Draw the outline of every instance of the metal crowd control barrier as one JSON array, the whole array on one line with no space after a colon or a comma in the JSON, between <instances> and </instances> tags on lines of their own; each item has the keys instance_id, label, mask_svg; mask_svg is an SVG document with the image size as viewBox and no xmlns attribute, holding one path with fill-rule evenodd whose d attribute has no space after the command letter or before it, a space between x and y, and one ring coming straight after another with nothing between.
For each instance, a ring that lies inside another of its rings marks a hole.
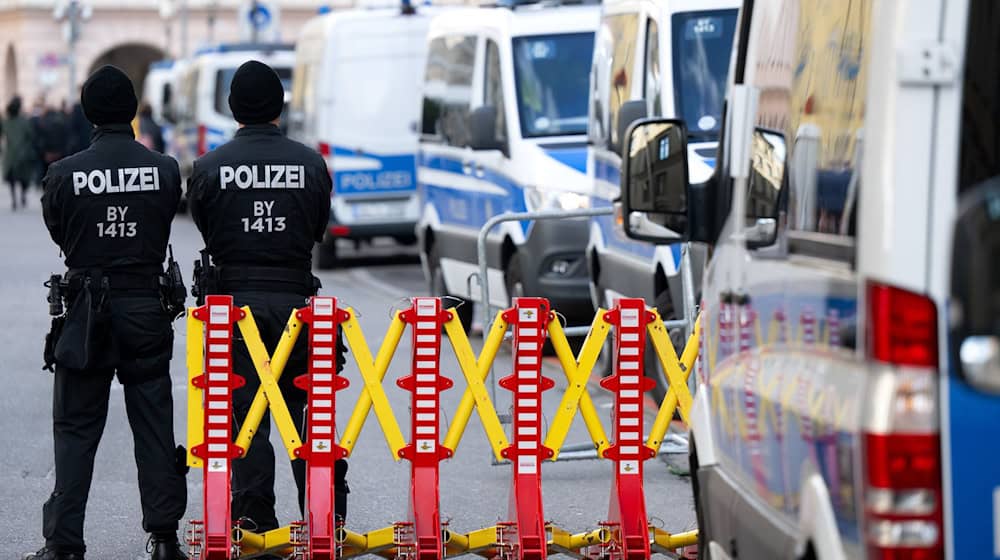
<instances>
[{"instance_id":1,"label":"metal crowd control barrier","mask_svg":"<svg viewBox=\"0 0 1000 560\"><path fill-rule=\"evenodd\" d=\"M551 210L515 213L509 212L497 215L487 220L479 231L477 242L478 273L471 275L468 282L470 295L472 280L476 280L480 287L480 298L484 328L489 322L493 307L491 302L488 277L487 244L489 233L500 223L512 221L523 221L567 219L613 215L616 209L612 208L590 208L575 210ZM695 324L698 317L698 308L695 299L694 284L690 243L682 243L681 248L681 261L679 265L682 287L682 303L683 317L679 319L662 321L668 332L673 329L683 329L685 340L695 332ZM562 449L573 453L573 459L595 459L600 457L592 447L586 444L581 444ZM587 336L592 331L587 326L569 326L562 329L565 336ZM497 399L497 384L491 373L491 395L495 403ZM688 390L693 393L697 382L692 376L688 382ZM501 417L502 423L509 423L506 417ZM493 465L500 465L500 461L494 459Z\"/></svg>"},{"instance_id":2,"label":"metal crowd control barrier","mask_svg":"<svg viewBox=\"0 0 1000 560\"><path fill-rule=\"evenodd\" d=\"M573 356L564 329L545 298L515 298L513 307L496 315L477 357L454 311L442 309L440 298L413 297L410 307L396 313L374 359L353 309L339 307L335 297L314 297L307 308L295 310L273 355L267 354L250 309L233 307L232 296L208 296L205 305L188 312L187 362L189 370L188 419L189 466L201 469L204 477L203 518L189 522L187 540L192 560L235 560L274 554L299 560L330 560L374 553L385 558L433 560L468 553L505 560L540 560L558 552L577 558L645 559L655 551L675 556L674 550L697 543L697 531L673 534L651 526L645 508L642 464L659 450L676 409L687 422L691 403L686 381L696 360L700 334L699 322L679 358L659 316L639 299L623 299L611 310L598 310L579 355ZM264 415L270 409L290 457L306 460L306 519L260 534L231 522L230 468L244 455ZM333 493L335 460L350 455L367 418L373 410L394 460L411 462L408 519L362 535L338 524ZM454 532L440 519L439 463L453 456L474 410L479 418L496 459L510 459L512 471L510 507L504 522L465 534ZM591 531L573 535L547 522L542 497L542 467L545 460L555 460L578 411L582 416L598 455L614 463L614 478L607 519ZM308 366L294 381L308 393L307 428L301 439L277 384L304 325L308 325ZM383 379L402 335L409 327L413 337L410 374L397 380L397 386L411 393L411 433L406 441L383 388ZM234 323L241 332L261 385L235 440L232 427L233 391L245 383L232 367ZM510 437L504 430L484 383L509 328L513 331L513 372L499 384L514 395L514 416ZM614 394L613 439L609 439L585 386L611 329L614 333L614 374L600 384ZM344 334L364 386L339 442L336 438L336 393L350 384L346 377L336 374L337 330ZM447 335L467 386L447 432L440 434L441 392L454 386L441 372L442 331ZM541 395L555 384L542 374L542 346L551 341L568 383L548 432L543 434ZM644 392L654 383L643 374L643 358L648 337L669 380L669 389L645 438Z\"/></svg>"}]
</instances>

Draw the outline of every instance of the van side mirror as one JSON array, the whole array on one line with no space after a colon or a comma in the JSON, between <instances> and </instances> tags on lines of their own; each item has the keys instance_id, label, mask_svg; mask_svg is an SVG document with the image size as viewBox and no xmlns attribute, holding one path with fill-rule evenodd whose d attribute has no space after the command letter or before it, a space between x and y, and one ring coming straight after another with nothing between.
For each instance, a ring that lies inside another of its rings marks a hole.
<instances>
[{"instance_id":1,"label":"van side mirror","mask_svg":"<svg viewBox=\"0 0 1000 560\"><path fill-rule=\"evenodd\" d=\"M490 105L483 105L472 111L468 116L469 147L475 150L507 150L503 142L498 138L497 129L497 107Z\"/></svg>"},{"instance_id":2,"label":"van side mirror","mask_svg":"<svg viewBox=\"0 0 1000 560\"><path fill-rule=\"evenodd\" d=\"M780 196L785 180L787 148L784 135L777 131L758 127L754 130L750 152L750 168L746 206L745 237L748 247L755 248L773 244L776 238L779 212Z\"/></svg>"},{"instance_id":3,"label":"van side mirror","mask_svg":"<svg viewBox=\"0 0 1000 560\"><path fill-rule=\"evenodd\" d=\"M633 100L624 103L619 109L617 120L617 143L612 143L611 148L616 152L622 153L624 159L624 153L621 149L625 145L628 132L632 124L647 117L647 104L645 100Z\"/></svg>"},{"instance_id":4,"label":"van side mirror","mask_svg":"<svg viewBox=\"0 0 1000 560\"><path fill-rule=\"evenodd\" d=\"M689 198L687 132L683 121L675 119L649 119L635 122L627 129L623 148L622 191L623 224L626 234L630 238L658 243L670 243L684 240L687 232Z\"/></svg>"},{"instance_id":5,"label":"van side mirror","mask_svg":"<svg viewBox=\"0 0 1000 560\"><path fill-rule=\"evenodd\" d=\"M1000 394L1000 271L993 265L1000 254L1000 178L995 177L965 192L960 199L952 248L952 276L949 348L951 362L966 382L978 389Z\"/></svg>"}]
</instances>

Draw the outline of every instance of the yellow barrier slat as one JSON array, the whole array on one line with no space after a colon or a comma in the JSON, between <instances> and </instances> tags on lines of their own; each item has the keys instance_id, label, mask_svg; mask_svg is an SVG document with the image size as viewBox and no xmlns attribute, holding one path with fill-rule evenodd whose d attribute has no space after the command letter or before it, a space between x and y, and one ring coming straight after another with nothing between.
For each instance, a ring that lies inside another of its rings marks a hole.
<instances>
[{"instance_id":1,"label":"yellow barrier slat","mask_svg":"<svg viewBox=\"0 0 1000 560\"><path fill-rule=\"evenodd\" d=\"M260 388L259 392L263 392L268 402L267 407L271 412L280 435L286 447L287 454L291 460L297 459L295 452L302 444L300 436L291 416L277 382L277 378L272 372L270 358L262 340L259 331L249 307L242 307L245 313L244 318L237 322L260 381ZM251 436L259 425L258 421L258 426L253 426L250 430ZM244 421L246 429L248 422Z\"/></svg>"},{"instance_id":2,"label":"yellow barrier slat","mask_svg":"<svg viewBox=\"0 0 1000 560\"><path fill-rule=\"evenodd\" d=\"M365 389L360 395L341 439L341 446L351 453L369 412L373 408L393 457L395 461L400 461L399 452L406 444L402 433L383 388L382 383L388 367L406 326L399 313L395 314L380 348L377 358L373 360L362 330L353 309L348 308L349 319L340 325L353 355L365 384Z\"/></svg>"},{"instance_id":3,"label":"yellow barrier slat","mask_svg":"<svg viewBox=\"0 0 1000 560\"><path fill-rule=\"evenodd\" d=\"M193 385L193 379L203 374L204 362L204 324L193 316L194 308L188 308L186 325L187 329L186 356L188 374L187 407L187 465L192 468L203 468L203 461L192 454L192 448L203 443L204 429L204 417L203 390Z\"/></svg>"},{"instance_id":4,"label":"yellow barrier slat","mask_svg":"<svg viewBox=\"0 0 1000 560\"><path fill-rule=\"evenodd\" d=\"M497 460L502 461L501 451L510 445L485 386L484 382L502 343L508 324L502 317L502 313L498 313L489 333L485 340L480 356L476 358L461 323L453 311L450 321L445 323L446 331L467 383L467 388L454 415L443 443L445 447L456 451L472 413L473 407L478 412L485 432Z\"/></svg>"},{"instance_id":5,"label":"yellow barrier slat","mask_svg":"<svg viewBox=\"0 0 1000 560\"><path fill-rule=\"evenodd\" d=\"M658 528L654 528L653 539L652 544L661 548L666 551L673 551L677 549L698 544L698 531L696 530L673 534L669 533Z\"/></svg>"},{"instance_id":6,"label":"yellow barrier slat","mask_svg":"<svg viewBox=\"0 0 1000 560\"><path fill-rule=\"evenodd\" d=\"M548 329L551 342L568 380L568 386L563 396L556 414L550 426L544 445L555 452L551 460L555 462L578 409L601 458L610 444L590 395L586 390L587 383L610 330L610 324L603 320L606 310L598 309L590 330L582 346L578 359L574 357L559 320L550 321Z\"/></svg>"},{"instance_id":7,"label":"yellow barrier slat","mask_svg":"<svg viewBox=\"0 0 1000 560\"><path fill-rule=\"evenodd\" d=\"M270 360L271 372L275 380L280 380L298 338L304 324L296 318L296 310L292 310L282 336ZM244 419L234 444L245 450L249 448L252 438L259 427L265 413L268 409L268 399L263 391L258 389L247 415Z\"/></svg>"},{"instance_id":8,"label":"yellow barrier slat","mask_svg":"<svg viewBox=\"0 0 1000 560\"><path fill-rule=\"evenodd\" d=\"M285 555L291 552L291 527L285 526L262 533L256 533L240 529L236 533L237 541L240 547L240 555L236 558L255 558L265 554L278 554Z\"/></svg>"},{"instance_id":9,"label":"yellow barrier slat","mask_svg":"<svg viewBox=\"0 0 1000 560\"><path fill-rule=\"evenodd\" d=\"M675 407L679 407L683 420L688 424L692 401L692 397L687 384L687 380L692 370L697 357L700 333L700 316L695 322L694 331L686 343L682 357L678 358L668 333L658 313L652 309L656 319L648 325L647 330L655 352L668 381L668 395L666 396L651 430L647 445L653 448L651 444L655 441L661 442L669 426ZM656 444L654 449L658 451L660 444Z\"/></svg>"}]
</instances>

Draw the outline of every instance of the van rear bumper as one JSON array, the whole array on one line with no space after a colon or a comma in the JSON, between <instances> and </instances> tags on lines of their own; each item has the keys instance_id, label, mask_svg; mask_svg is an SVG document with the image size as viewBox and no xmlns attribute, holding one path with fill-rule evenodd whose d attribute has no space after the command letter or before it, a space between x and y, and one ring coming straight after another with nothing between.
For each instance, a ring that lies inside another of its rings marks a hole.
<instances>
[{"instance_id":1,"label":"van rear bumper","mask_svg":"<svg viewBox=\"0 0 1000 560\"><path fill-rule=\"evenodd\" d=\"M412 221L385 223L342 224L332 221L328 225L326 233L327 238L348 239L370 239L376 237L390 237L415 241L415 234L416 222Z\"/></svg>"},{"instance_id":2,"label":"van rear bumper","mask_svg":"<svg viewBox=\"0 0 1000 560\"><path fill-rule=\"evenodd\" d=\"M554 310L564 315L571 324L589 324L593 316L593 309L589 289L589 279L585 254L589 231L589 219L562 219L558 220L539 220L533 223L527 233L525 242L518 248L525 294L548 298Z\"/></svg>"}]
</instances>

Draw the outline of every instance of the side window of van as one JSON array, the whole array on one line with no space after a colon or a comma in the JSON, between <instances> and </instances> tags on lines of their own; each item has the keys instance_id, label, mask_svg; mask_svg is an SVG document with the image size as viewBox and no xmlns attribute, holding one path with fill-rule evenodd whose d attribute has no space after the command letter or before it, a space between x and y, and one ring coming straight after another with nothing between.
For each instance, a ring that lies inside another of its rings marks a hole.
<instances>
[{"instance_id":1,"label":"side window of van","mask_svg":"<svg viewBox=\"0 0 1000 560\"><path fill-rule=\"evenodd\" d=\"M606 65L606 71L595 72L596 79L604 81L595 85L596 91L601 94L595 96L594 117L599 130L592 130L591 133L597 143L605 145L618 145L617 131L618 113L622 105L631 99L631 89L634 78L632 72L637 50L637 35L639 27L639 16L635 14L618 14L604 17L597 35L600 49L605 51L610 60L597 62Z\"/></svg>"},{"instance_id":2,"label":"side window of van","mask_svg":"<svg viewBox=\"0 0 1000 560\"><path fill-rule=\"evenodd\" d=\"M661 97L662 79L659 54L659 35L657 21L649 18L647 26L646 40L644 97L647 102L649 116L658 116L662 114L662 101Z\"/></svg>"},{"instance_id":3,"label":"side window of van","mask_svg":"<svg viewBox=\"0 0 1000 560\"><path fill-rule=\"evenodd\" d=\"M485 60L485 73L484 104L495 107L497 111L497 120L496 125L497 139L501 144L506 144L507 138L504 98L504 87L499 49L495 41L488 39L486 43Z\"/></svg>"},{"instance_id":4,"label":"side window of van","mask_svg":"<svg viewBox=\"0 0 1000 560\"><path fill-rule=\"evenodd\" d=\"M422 110L422 134L438 138L452 146L465 147L468 142L467 122L472 95L472 81L474 70L476 40L475 36L447 36L434 39L429 45L424 87L425 91Z\"/></svg>"},{"instance_id":5,"label":"side window of van","mask_svg":"<svg viewBox=\"0 0 1000 560\"><path fill-rule=\"evenodd\" d=\"M775 0L757 3L754 10L750 39L755 46L755 59L746 61L747 80L761 91L756 124L785 136L779 147L780 136L764 134L765 142L755 142L755 152L760 148L768 152L753 154L756 162L779 157L786 173L788 228L795 231L854 237L857 194L860 187L860 160L864 126L867 59L871 38L870 15L872 0L849 2L831 2L824 0ZM756 196L774 197L772 188L752 189L747 209L754 208Z\"/></svg>"}]
</instances>

